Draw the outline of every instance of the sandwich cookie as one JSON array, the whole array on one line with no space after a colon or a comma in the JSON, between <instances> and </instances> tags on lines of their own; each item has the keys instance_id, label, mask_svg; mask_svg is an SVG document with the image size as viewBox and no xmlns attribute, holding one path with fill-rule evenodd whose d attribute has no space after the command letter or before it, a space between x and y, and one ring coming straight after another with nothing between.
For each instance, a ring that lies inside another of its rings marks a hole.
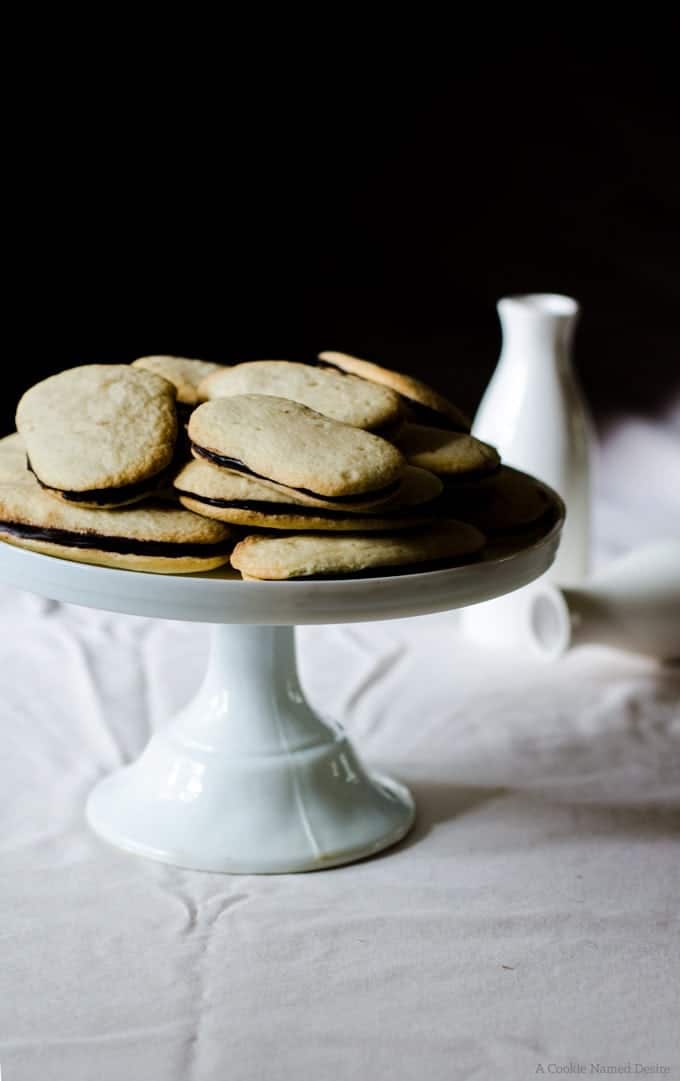
<instances>
[{"instance_id":1,"label":"sandwich cookie","mask_svg":"<svg viewBox=\"0 0 680 1081\"><path fill-rule=\"evenodd\" d=\"M236 545L231 558L232 566L239 570L246 579L284 580L294 578L353 576L395 567L402 573L423 564L440 563L454 564L474 558L486 543L483 534L471 525L451 520L425 530L390 536L339 536L312 534L302 534L273 537L250 535Z\"/></svg>"},{"instance_id":2,"label":"sandwich cookie","mask_svg":"<svg viewBox=\"0 0 680 1081\"><path fill-rule=\"evenodd\" d=\"M469 431L471 426L468 418L448 399L422 381L412 376L394 371L357 357L334 351L326 351L318 354L318 359L322 364L331 366L369 381L389 388L397 392L408 405L408 412L413 420L436 427L461 431Z\"/></svg>"},{"instance_id":3,"label":"sandwich cookie","mask_svg":"<svg viewBox=\"0 0 680 1081\"><path fill-rule=\"evenodd\" d=\"M501 537L523 532L545 524L560 511L546 489L529 476L506 466L501 466L495 473L477 482L462 483L446 490L438 502L441 507L441 513L458 516L472 523L492 537Z\"/></svg>"},{"instance_id":4,"label":"sandwich cookie","mask_svg":"<svg viewBox=\"0 0 680 1081\"><path fill-rule=\"evenodd\" d=\"M213 569L227 563L232 545L229 529L221 523L197 516L187 510L160 504L122 509L114 513L103 510L88 510L55 500L36 485L32 487L5 484L0 486L0 539L13 545L69 560L111 567L162 573L190 573Z\"/></svg>"},{"instance_id":5,"label":"sandwich cookie","mask_svg":"<svg viewBox=\"0 0 680 1081\"><path fill-rule=\"evenodd\" d=\"M299 500L294 493L285 495L253 478L216 468L203 460L196 459L184 467L174 480L175 489L183 506L196 513L237 525L276 530L336 531L380 531L413 528L430 520L427 504L437 498L443 487L441 481L428 471L411 467L406 468L396 495L372 514L366 512L353 514L341 509L312 507Z\"/></svg>"},{"instance_id":6,"label":"sandwich cookie","mask_svg":"<svg viewBox=\"0 0 680 1081\"><path fill-rule=\"evenodd\" d=\"M495 448L466 433L452 432L412 423L408 423L403 426L395 440L396 444L411 464L427 469L447 480L455 480L462 477L481 476L494 471L500 464L500 458Z\"/></svg>"},{"instance_id":7,"label":"sandwich cookie","mask_svg":"<svg viewBox=\"0 0 680 1081\"><path fill-rule=\"evenodd\" d=\"M209 401L199 406L191 416L188 430L194 456L205 459L213 465L261 481L285 494L295 493L311 505L335 507L349 511L371 507L387 500L395 494L407 463L402 455L394 446L378 436L328 418L301 404L277 397L258 395L241 395Z\"/></svg>"},{"instance_id":8,"label":"sandwich cookie","mask_svg":"<svg viewBox=\"0 0 680 1081\"><path fill-rule=\"evenodd\" d=\"M187 413L204 399L199 396L199 385L210 376L223 370L223 366L217 363L196 359L167 355L153 355L137 358L131 366L153 372L171 382L176 387L178 410Z\"/></svg>"},{"instance_id":9,"label":"sandwich cookie","mask_svg":"<svg viewBox=\"0 0 680 1081\"><path fill-rule=\"evenodd\" d=\"M0 439L0 484L17 484L38 487L36 479L28 468L25 446L21 437L17 432Z\"/></svg>"},{"instance_id":10,"label":"sandwich cookie","mask_svg":"<svg viewBox=\"0 0 680 1081\"><path fill-rule=\"evenodd\" d=\"M139 501L162 482L164 471L172 461L177 431L174 385L156 374L127 365L88 365L71 369L41 381L26 392L20 400L16 417L17 427L25 443L29 464L42 487L61 500L84 507L111 508Z\"/></svg>"},{"instance_id":11,"label":"sandwich cookie","mask_svg":"<svg viewBox=\"0 0 680 1081\"><path fill-rule=\"evenodd\" d=\"M332 419L363 429L385 435L396 430L400 423L402 411L399 397L393 390L339 371L301 363L264 360L239 364L210 376L201 384L201 393L206 400L244 394L264 394L288 399L303 404Z\"/></svg>"}]
</instances>

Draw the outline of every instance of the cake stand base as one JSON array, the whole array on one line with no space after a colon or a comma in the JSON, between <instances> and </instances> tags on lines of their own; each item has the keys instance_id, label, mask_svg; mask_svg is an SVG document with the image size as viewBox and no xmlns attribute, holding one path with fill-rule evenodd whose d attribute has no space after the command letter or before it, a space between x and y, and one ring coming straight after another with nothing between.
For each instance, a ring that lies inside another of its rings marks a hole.
<instances>
[{"instance_id":1,"label":"cake stand base","mask_svg":"<svg viewBox=\"0 0 680 1081\"><path fill-rule=\"evenodd\" d=\"M414 821L414 802L408 790L396 781L365 769L339 726L322 720L308 706L297 676L293 626L216 625L214 629L208 672L196 697L162 731L153 736L139 760L100 781L90 795L86 813L91 826L103 839L134 853L195 870L240 873L284 873L322 869L366 857L402 839Z\"/></svg>"}]
</instances>

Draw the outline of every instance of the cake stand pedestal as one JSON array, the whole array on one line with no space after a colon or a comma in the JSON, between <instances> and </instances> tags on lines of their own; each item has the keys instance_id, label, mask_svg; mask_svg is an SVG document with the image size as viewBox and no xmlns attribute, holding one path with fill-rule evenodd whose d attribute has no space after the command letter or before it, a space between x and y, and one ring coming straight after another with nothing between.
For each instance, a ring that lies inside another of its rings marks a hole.
<instances>
[{"instance_id":1,"label":"cake stand pedestal","mask_svg":"<svg viewBox=\"0 0 680 1081\"><path fill-rule=\"evenodd\" d=\"M387 577L283 582L246 582L226 570L191 576L164 576L92 566L42 555L5 544L0 545L0 581L60 601L136 615L214 623L208 671L195 698L152 739L138 760L98 782L88 800L86 816L100 837L126 850L188 869L234 873L278 873L314 870L350 862L381 850L405 836L414 821L414 800L401 783L364 767L340 726L319 717L308 705L298 679L295 657L294 624L347 623L395 618L442 611L491 599L529 583L547 570L556 554L562 521L556 501L556 521L536 540L489 548L480 561L447 569Z\"/></svg>"}]
</instances>

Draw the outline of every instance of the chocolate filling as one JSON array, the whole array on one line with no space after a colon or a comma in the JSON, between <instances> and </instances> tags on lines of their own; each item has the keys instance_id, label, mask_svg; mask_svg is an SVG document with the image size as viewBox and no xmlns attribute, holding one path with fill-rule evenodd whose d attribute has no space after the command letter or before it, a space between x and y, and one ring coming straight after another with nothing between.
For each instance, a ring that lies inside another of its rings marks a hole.
<instances>
[{"instance_id":1,"label":"chocolate filling","mask_svg":"<svg viewBox=\"0 0 680 1081\"><path fill-rule=\"evenodd\" d=\"M22 523L0 522L0 529L11 536L48 542L79 549L94 549L125 554L177 558L189 556L194 557L207 557L225 554L231 549L231 543L226 541L205 543L178 543L130 538L105 536L95 533L81 533L58 529L46 528Z\"/></svg>"},{"instance_id":2,"label":"chocolate filling","mask_svg":"<svg viewBox=\"0 0 680 1081\"><path fill-rule=\"evenodd\" d=\"M344 511L325 508L320 508L282 502L249 500L228 500L208 497L176 489L179 495L186 497L201 503L222 508L231 508L252 511L271 516L277 516L281 515L336 520L347 520L348 516ZM359 522L364 518L389 518L388 514L366 512L357 516ZM399 517L407 516L407 511L400 510Z\"/></svg>"},{"instance_id":3,"label":"chocolate filling","mask_svg":"<svg viewBox=\"0 0 680 1081\"><path fill-rule=\"evenodd\" d=\"M116 487L79 491L61 490L45 484L35 472L28 456L26 460L28 470L33 474L41 487L45 490L59 492L62 497L69 502L78 503L85 502L100 505L112 506L122 504L155 491L162 483L169 471L167 466L159 473L146 480Z\"/></svg>"},{"instance_id":4,"label":"chocolate filling","mask_svg":"<svg viewBox=\"0 0 680 1081\"><path fill-rule=\"evenodd\" d=\"M396 492L400 484L400 480L396 480L390 484L380 489L359 494L332 497L320 494L309 489L300 487L295 489L303 494L332 503L349 505L364 502L375 497L386 497ZM202 447L192 442L192 449L198 455L222 467L262 480L273 481L273 478L269 478L252 470L241 460L219 454Z\"/></svg>"}]
</instances>

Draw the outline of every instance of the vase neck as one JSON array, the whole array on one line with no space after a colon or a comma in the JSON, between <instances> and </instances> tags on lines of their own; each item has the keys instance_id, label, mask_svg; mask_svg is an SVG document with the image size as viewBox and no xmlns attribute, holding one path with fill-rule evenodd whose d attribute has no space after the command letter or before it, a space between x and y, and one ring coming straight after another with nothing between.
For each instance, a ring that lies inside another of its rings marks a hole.
<instances>
[{"instance_id":1,"label":"vase neck","mask_svg":"<svg viewBox=\"0 0 680 1081\"><path fill-rule=\"evenodd\" d=\"M574 299L558 294L525 294L502 298L497 305L503 336L503 353L507 356L519 359L524 363L554 363L569 365L573 335L578 317L579 305Z\"/></svg>"}]
</instances>

